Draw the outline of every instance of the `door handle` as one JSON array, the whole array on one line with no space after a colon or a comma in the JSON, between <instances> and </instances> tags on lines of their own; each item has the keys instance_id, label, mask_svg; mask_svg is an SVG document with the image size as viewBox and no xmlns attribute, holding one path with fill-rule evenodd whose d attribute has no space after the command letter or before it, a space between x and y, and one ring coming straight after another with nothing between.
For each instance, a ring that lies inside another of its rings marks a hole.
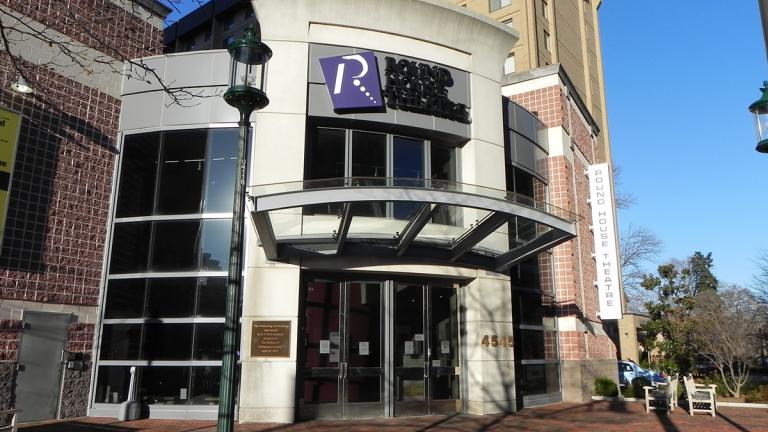
<instances>
[{"instance_id":1,"label":"door handle","mask_svg":"<svg viewBox=\"0 0 768 432\"><path fill-rule=\"evenodd\" d=\"M424 378L428 378L429 376L429 362L424 362Z\"/></svg>"}]
</instances>

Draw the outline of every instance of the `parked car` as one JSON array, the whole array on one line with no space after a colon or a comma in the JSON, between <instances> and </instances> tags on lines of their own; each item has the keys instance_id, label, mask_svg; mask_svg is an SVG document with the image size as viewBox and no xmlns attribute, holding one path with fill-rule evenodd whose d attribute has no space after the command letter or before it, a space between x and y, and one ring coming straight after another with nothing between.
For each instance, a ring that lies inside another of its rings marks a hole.
<instances>
[{"instance_id":1,"label":"parked car","mask_svg":"<svg viewBox=\"0 0 768 432\"><path fill-rule=\"evenodd\" d=\"M626 385L631 383L636 378L643 377L652 382L665 382L666 378L664 374L657 371L646 369L644 369L634 362L628 361L618 361L619 381L621 385Z\"/></svg>"}]
</instances>

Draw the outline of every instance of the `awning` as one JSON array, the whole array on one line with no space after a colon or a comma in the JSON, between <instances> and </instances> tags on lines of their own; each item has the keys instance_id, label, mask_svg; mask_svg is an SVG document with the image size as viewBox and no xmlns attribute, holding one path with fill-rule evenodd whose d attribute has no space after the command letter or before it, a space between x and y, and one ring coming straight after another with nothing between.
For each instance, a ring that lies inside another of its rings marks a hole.
<instances>
[{"instance_id":1,"label":"awning","mask_svg":"<svg viewBox=\"0 0 768 432\"><path fill-rule=\"evenodd\" d=\"M520 194L473 185L438 180L368 177L351 177L251 186L251 217L268 260L281 260L310 256L373 256L398 257L408 262L419 261L441 264L459 264L479 267L499 272L576 236L575 214Z\"/></svg>"}]
</instances>

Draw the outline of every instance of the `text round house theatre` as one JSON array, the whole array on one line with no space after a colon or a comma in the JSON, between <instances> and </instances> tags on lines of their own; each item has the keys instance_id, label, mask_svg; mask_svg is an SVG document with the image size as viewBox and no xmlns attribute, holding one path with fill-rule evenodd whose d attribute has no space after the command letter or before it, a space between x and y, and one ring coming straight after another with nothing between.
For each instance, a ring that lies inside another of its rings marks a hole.
<instances>
[{"instance_id":1,"label":"text round house theatre","mask_svg":"<svg viewBox=\"0 0 768 432\"><path fill-rule=\"evenodd\" d=\"M287 422L314 418L345 419L456 413L497 413L560 400L584 401L595 376L616 374L615 349L597 316L610 317L600 301L586 170L599 162L595 138L599 131L564 71L557 64L527 75L503 76L504 62L519 33L511 27L442 0L338 0L331 2L254 0L263 40L274 52L265 72L270 105L252 116L239 365L237 411L240 422ZM218 96L227 88L229 55L224 49L178 53L143 59L174 86L191 88L214 97L197 99L190 107L174 106L156 82L124 81L120 159L116 180L110 249L89 415L114 415L127 395L134 366L136 395L156 418L216 418L237 142L237 113ZM615 251L615 236L608 237L603 249Z\"/></svg>"}]
</instances>

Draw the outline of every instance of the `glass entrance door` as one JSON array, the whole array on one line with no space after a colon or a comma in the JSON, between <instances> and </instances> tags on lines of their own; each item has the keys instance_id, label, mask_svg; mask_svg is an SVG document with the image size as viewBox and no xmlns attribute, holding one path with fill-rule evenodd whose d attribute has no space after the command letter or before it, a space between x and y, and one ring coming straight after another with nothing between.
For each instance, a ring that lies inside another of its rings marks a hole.
<instances>
[{"instance_id":1,"label":"glass entrance door","mask_svg":"<svg viewBox=\"0 0 768 432\"><path fill-rule=\"evenodd\" d=\"M458 307L456 290L448 287L394 283L394 335L393 339L394 371L394 416L402 416L451 413L461 411L461 401L459 389L459 366Z\"/></svg>"},{"instance_id":2,"label":"glass entrance door","mask_svg":"<svg viewBox=\"0 0 768 432\"><path fill-rule=\"evenodd\" d=\"M299 406L299 413L301 418L323 419L366 418L384 416L385 404L383 394L383 363L384 351L383 328L383 284L379 282L342 282L311 280L306 286L304 337L304 366L300 372L301 396Z\"/></svg>"}]
</instances>

